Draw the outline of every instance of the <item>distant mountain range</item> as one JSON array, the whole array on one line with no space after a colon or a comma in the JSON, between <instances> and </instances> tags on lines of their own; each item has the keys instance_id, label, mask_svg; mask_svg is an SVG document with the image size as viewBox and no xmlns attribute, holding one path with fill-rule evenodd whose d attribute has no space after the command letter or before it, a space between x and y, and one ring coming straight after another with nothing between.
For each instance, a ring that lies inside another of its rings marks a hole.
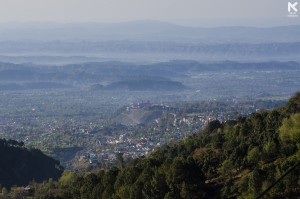
<instances>
[{"instance_id":1,"label":"distant mountain range","mask_svg":"<svg viewBox=\"0 0 300 199\"><path fill-rule=\"evenodd\" d=\"M290 42L280 43L278 42L253 44L249 43L229 43L217 44L195 43L168 42L166 41L139 41L117 40L115 41L93 42L86 41L78 42L52 41L48 42L31 42L27 41L23 42L10 41L0 42L0 54L35 54L41 56L43 59L42 53L49 56L55 54L66 55L71 53L75 54L112 53L173 53L196 54L203 54L228 55L226 56L235 55L240 55L247 56L245 55L265 56L274 55L272 56L281 55L300 55L300 42ZM74 60L81 58L72 56ZM0 56L0 59L6 58Z\"/></svg>"},{"instance_id":2,"label":"distant mountain range","mask_svg":"<svg viewBox=\"0 0 300 199\"><path fill-rule=\"evenodd\" d=\"M126 61L142 63L149 62L167 61L175 59L205 61L212 61L233 60L246 62L253 61L286 61L291 60L296 61L300 61L300 25L281 26L264 28L256 27L246 27L240 26L207 28L183 26L157 21L146 20L144 21L133 21L129 22L105 24L106 23L71 23L67 24L51 23L22 23L0 24L0 62L25 63L48 64L58 64L94 62L112 61Z\"/></svg>"},{"instance_id":3,"label":"distant mountain range","mask_svg":"<svg viewBox=\"0 0 300 199\"><path fill-rule=\"evenodd\" d=\"M195 72L216 71L254 71L277 70L300 70L300 63L292 61L284 62L277 62L273 61L267 62L245 62L247 63L231 61L211 62L200 62L189 60L174 60L166 62L159 62L151 64L140 64L134 63L113 61L101 62L94 62L79 64L69 64L61 66L46 66L27 63L21 64L17 64L0 62L0 81L15 81L19 82L26 81L40 81L49 82L53 81L64 82L72 81L83 82L96 82L102 80L110 81L119 80L129 80L141 78L144 78L152 80L165 80L176 77L183 77L187 74Z\"/></svg>"},{"instance_id":4,"label":"distant mountain range","mask_svg":"<svg viewBox=\"0 0 300 199\"><path fill-rule=\"evenodd\" d=\"M0 41L51 41L56 40L73 42L84 41L101 41L120 40L143 41L162 41L185 42L224 43L233 43L238 42L249 43L272 42L300 42L300 26L284 26L267 28L247 27L218 27L214 28L186 27L163 22L148 20L143 21L133 21L129 22L105 24L106 23L72 23L68 24L50 23L24 23L0 24L0 28L1 34Z\"/></svg>"}]
</instances>

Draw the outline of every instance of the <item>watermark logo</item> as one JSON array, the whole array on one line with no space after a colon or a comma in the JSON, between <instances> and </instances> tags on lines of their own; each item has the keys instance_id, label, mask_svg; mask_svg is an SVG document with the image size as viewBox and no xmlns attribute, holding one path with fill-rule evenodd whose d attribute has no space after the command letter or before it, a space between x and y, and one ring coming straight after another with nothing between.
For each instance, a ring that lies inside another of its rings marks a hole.
<instances>
[{"instance_id":1,"label":"watermark logo","mask_svg":"<svg viewBox=\"0 0 300 199\"><path fill-rule=\"evenodd\" d=\"M298 2L288 2L288 15L286 16L291 17L298 17L298 13L297 15L298 10L297 8Z\"/></svg>"}]
</instances>

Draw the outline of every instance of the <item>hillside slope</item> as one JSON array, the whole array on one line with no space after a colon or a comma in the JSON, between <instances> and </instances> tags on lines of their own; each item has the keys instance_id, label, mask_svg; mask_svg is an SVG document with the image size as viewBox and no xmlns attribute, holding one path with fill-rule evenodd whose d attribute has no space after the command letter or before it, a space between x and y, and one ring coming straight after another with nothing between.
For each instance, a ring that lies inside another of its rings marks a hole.
<instances>
[{"instance_id":1,"label":"hillside slope","mask_svg":"<svg viewBox=\"0 0 300 199\"><path fill-rule=\"evenodd\" d=\"M1 186L9 188L14 185L28 185L29 182L33 180L37 182L41 182L50 178L57 179L62 175L63 169L60 165L59 162L45 155L40 151L36 149L27 149L23 147L23 143L18 143L17 141L11 140L0 139L0 182Z\"/></svg>"}]
</instances>

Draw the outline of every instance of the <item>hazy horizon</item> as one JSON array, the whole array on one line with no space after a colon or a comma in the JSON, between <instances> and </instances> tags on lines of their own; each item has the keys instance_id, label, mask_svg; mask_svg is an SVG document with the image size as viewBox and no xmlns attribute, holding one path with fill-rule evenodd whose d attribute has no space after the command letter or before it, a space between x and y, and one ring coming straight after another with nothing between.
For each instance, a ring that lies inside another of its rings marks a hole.
<instances>
[{"instance_id":1,"label":"hazy horizon","mask_svg":"<svg viewBox=\"0 0 300 199\"><path fill-rule=\"evenodd\" d=\"M76 21L70 22L48 21L18 21L0 22L0 27L4 28L11 27L15 27L17 28L23 25L28 25L28 24L40 27L42 26L47 27L47 25L64 25L62 26L77 25L93 24L104 25L113 25L130 23L141 22L155 22L162 23L179 26L185 27L196 28L207 28L232 27L243 27L264 28L268 28L284 26L300 26L300 20L299 22L283 20L277 20L261 19L257 21L249 19L245 19L246 23L242 24L236 23L233 21L224 24L218 23L216 19L211 19L211 21L207 20L206 22L201 22L196 20L191 19L190 21L186 20L181 20L183 21L178 20L177 22L167 21L152 19L138 19L136 20L128 20L111 22L93 21ZM198 21L195 23L192 21Z\"/></svg>"},{"instance_id":2,"label":"hazy horizon","mask_svg":"<svg viewBox=\"0 0 300 199\"><path fill-rule=\"evenodd\" d=\"M118 0L112 1L102 1L91 0L87 1L79 0L75 0L71 3L66 0L61 0L43 1L33 0L19 1L15 0L7 1L0 0L0 24L37 22L42 23L46 22L67 24L72 23L116 23L132 21L151 20L166 22L182 26L205 27L228 26L244 26L263 27L293 25L300 25L300 17L288 17L287 5L288 1L275 2L271 0L255 1L244 2L236 0L232 0L224 2L214 2L207 0L203 1L193 0L186 1L180 0L174 1L170 0L166 0L162 2L157 0L150 1L144 0L130 0L122 1Z\"/></svg>"},{"instance_id":3,"label":"hazy horizon","mask_svg":"<svg viewBox=\"0 0 300 199\"><path fill-rule=\"evenodd\" d=\"M288 1L256 0L249 2L234 0L222 1L196 0L166 0L162 1L154 0L115 0L111 1L97 0L76 0L72 1L62 0L41 0L8 1L0 0L0 39L1 45L0 50L1 60L17 63L29 62L40 63L62 63L60 59L56 60L52 56L66 57L71 56L85 56L80 61L101 60L144 61L166 61L176 59L217 60L251 60L255 59L262 60L295 60L299 61L300 21L296 11L294 16L290 17L288 10ZM42 61L42 56L47 56L47 59ZM75 60L67 58L68 63ZM295 9L300 8L295 3Z\"/></svg>"}]
</instances>

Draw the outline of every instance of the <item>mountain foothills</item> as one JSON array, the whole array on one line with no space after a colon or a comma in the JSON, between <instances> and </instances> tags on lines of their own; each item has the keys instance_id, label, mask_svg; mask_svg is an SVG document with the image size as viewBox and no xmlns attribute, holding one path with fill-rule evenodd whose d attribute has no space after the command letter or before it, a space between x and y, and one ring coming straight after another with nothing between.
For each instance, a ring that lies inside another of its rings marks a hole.
<instances>
[{"instance_id":1,"label":"mountain foothills","mask_svg":"<svg viewBox=\"0 0 300 199\"><path fill-rule=\"evenodd\" d=\"M93 91L113 91L118 90L139 91L189 91L189 89L201 90L203 92L217 90L216 92L219 96L223 91L223 97L228 95L228 93L255 88L257 93L251 93L254 95L265 92L276 95L282 94L288 90L296 90L299 88L298 75L300 68L300 64L292 61L280 62L271 61L259 62L235 62L231 61L209 62L210 63L185 60L174 60L167 62L162 62L147 64L142 64L112 61L102 62L93 62L82 64L69 64L61 66L53 66L37 65L28 63L18 64L0 62L0 91L23 91L28 90L51 89L59 90L60 89L87 89ZM244 84L233 84L240 79L244 80ZM222 82L221 86L215 83L219 81ZM269 85L272 84L272 87L265 87L262 85ZM264 74L267 74L270 78L266 79ZM226 88L226 92L224 93L222 88ZM229 89L235 90L229 92Z\"/></svg>"},{"instance_id":2,"label":"mountain foothills","mask_svg":"<svg viewBox=\"0 0 300 199\"><path fill-rule=\"evenodd\" d=\"M247 118L242 117L222 123L217 120L212 121L200 132L181 141L156 149L146 157L124 163L122 154L118 154L119 167L114 167L89 173L78 173L70 171L65 171L57 182L50 181L42 184L32 183L33 197L50 198L109 198L120 199L163 198L167 199L174 198L254 198L264 191L290 168L297 164L297 166L265 195L265 198L296 198L300 196L300 168L299 164L300 156L300 93L296 93L285 106L269 111L262 111L254 113ZM12 161L9 155L1 156L1 167L5 161L11 170L4 171L15 173L13 165L21 168L26 167L29 163L20 157L18 163ZM23 151L24 156L29 152L19 146L9 146L8 150L12 153L17 150ZM41 163L30 161L35 166L40 167ZM34 151L42 160L43 156L38 152ZM47 174L47 170L42 174ZM44 160L42 165L46 164Z\"/></svg>"}]
</instances>

